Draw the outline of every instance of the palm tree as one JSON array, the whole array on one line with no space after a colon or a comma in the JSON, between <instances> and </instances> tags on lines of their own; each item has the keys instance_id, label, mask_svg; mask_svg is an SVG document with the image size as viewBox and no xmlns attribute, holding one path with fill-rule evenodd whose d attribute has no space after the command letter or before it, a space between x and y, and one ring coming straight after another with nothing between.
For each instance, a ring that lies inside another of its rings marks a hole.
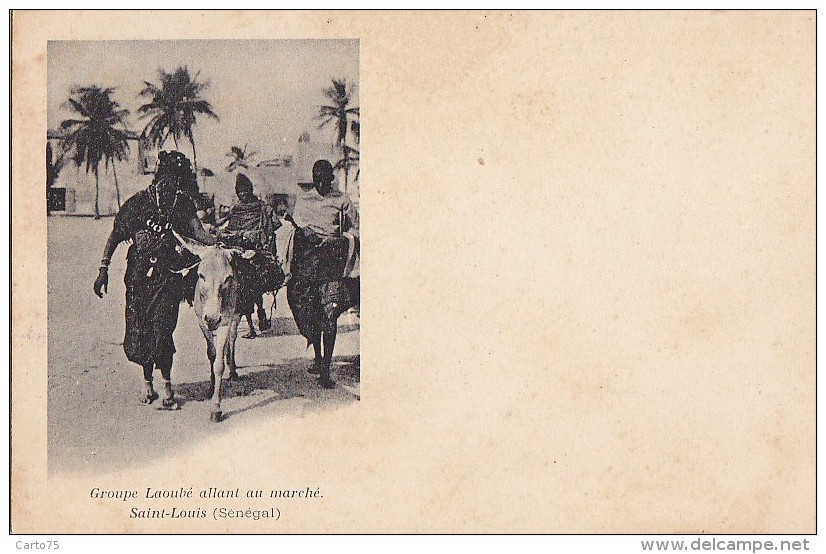
<instances>
[{"instance_id":1,"label":"palm tree","mask_svg":"<svg viewBox=\"0 0 826 554\"><path fill-rule=\"evenodd\" d=\"M226 156L233 158L226 168L226 172L232 172L239 168L243 168L248 169L252 163L257 151L247 152L248 146L246 143L243 148L236 146L232 146L229 152L226 153Z\"/></svg>"},{"instance_id":2,"label":"palm tree","mask_svg":"<svg viewBox=\"0 0 826 554\"><path fill-rule=\"evenodd\" d=\"M216 176L215 175L215 173L211 170L205 167L202 167L199 171L198 173L203 177L204 185L205 187L207 182L207 178Z\"/></svg>"},{"instance_id":3,"label":"palm tree","mask_svg":"<svg viewBox=\"0 0 826 554\"><path fill-rule=\"evenodd\" d=\"M78 167L85 164L86 173L92 170L95 176L95 218L100 219L99 200L99 166L102 160L107 168L111 162L114 170L115 162L127 159L129 147L126 139L130 136L125 127L128 110L122 109L118 103L111 98L115 88L102 88L96 85L73 88L67 105L82 118L64 120L59 127L64 134L63 145L64 152L72 151L71 158ZM120 203L120 194L116 183L117 196Z\"/></svg>"},{"instance_id":4,"label":"palm tree","mask_svg":"<svg viewBox=\"0 0 826 554\"><path fill-rule=\"evenodd\" d=\"M332 79L332 86L325 88L323 92L332 104L320 106L317 118L322 120L318 129L324 128L328 123L334 122L336 127L336 140L341 146L344 157L342 161L345 177L345 194L347 191L349 166L352 165L349 160L350 151L348 151L347 136L351 116L359 117L359 107L349 107L353 91L352 85L348 90L346 79Z\"/></svg>"},{"instance_id":5,"label":"palm tree","mask_svg":"<svg viewBox=\"0 0 826 554\"><path fill-rule=\"evenodd\" d=\"M356 168L356 176L354 180L358 180L359 176L359 172L358 168L360 159L360 154L359 150L346 145L344 148L344 157L338 160L333 169L345 169L345 178L347 171L352 168ZM345 180L345 192L346 190L346 178Z\"/></svg>"},{"instance_id":6,"label":"palm tree","mask_svg":"<svg viewBox=\"0 0 826 554\"><path fill-rule=\"evenodd\" d=\"M186 137L192 146L194 168L197 172L197 157L194 139L194 129L197 114L219 120L210 103L200 97L210 83L198 81L199 72L191 78L188 67L178 67L173 73L166 73L163 69L159 69L159 85L144 81L145 87L140 93L140 97L150 97L150 102L141 106L138 110L142 117L151 117L144 129L144 133L152 145L161 148L171 134L177 150L179 139Z\"/></svg>"},{"instance_id":7,"label":"palm tree","mask_svg":"<svg viewBox=\"0 0 826 554\"><path fill-rule=\"evenodd\" d=\"M121 204L121 197L119 187L118 177L117 175L115 161L123 161L128 159L129 155L129 149L128 145L125 141L122 148L119 147L113 150L112 156L105 157L105 166L107 169L111 161L111 163L114 179L118 209L120 210Z\"/></svg>"},{"instance_id":8,"label":"palm tree","mask_svg":"<svg viewBox=\"0 0 826 554\"><path fill-rule=\"evenodd\" d=\"M356 167L356 175L355 180L359 180L360 168L359 170L360 152L357 148L350 148L350 153L342 160L349 166ZM350 122L350 128L353 135L356 145L360 145L360 121L356 120Z\"/></svg>"}]
</instances>

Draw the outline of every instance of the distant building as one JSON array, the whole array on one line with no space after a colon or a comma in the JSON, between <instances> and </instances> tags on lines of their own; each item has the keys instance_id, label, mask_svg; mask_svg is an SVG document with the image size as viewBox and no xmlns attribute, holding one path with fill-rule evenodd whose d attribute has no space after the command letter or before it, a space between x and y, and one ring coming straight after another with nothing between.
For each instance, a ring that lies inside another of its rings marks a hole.
<instances>
[{"instance_id":1,"label":"distant building","mask_svg":"<svg viewBox=\"0 0 826 554\"><path fill-rule=\"evenodd\" d=\"M133 135L128 138L129 158L115 163L121 203L140 190L146 188L150 183L156 167L158 150L139 137ZM91 170L87 173L84 165L77 167L73 161L66 158L52 188L65 188L65 213L71 215L94 215L95 197L95 177ZM114 215L118 210L114 172L111 163L107 169L101 162L99 177L99 210L101 215ZM54 152L62 152L62 137L59 133L50 131L46 137Z\"/></svg>"},{"instance_id":2,"label":"distant building","mask_svg":"<svg viewBox=\"0 0 826 554\"><path fill-rule=\"evenodd\" d=\"M334 166L342 157L341 149L337 144L310 141L310 134L305 132L296 143L294 152L281 154L248 169L242 168L231 173L222 170L207 177L202 173L199 177L200 191L208 197L214 198L215 205L232 205L237 201L234 186L237 173L244 173L252 180L256 195L262 198L277 194L289 196L291 208L295 198L300 191L298 184L312 182L312 165L319 159L328 159ZM115 163L121 202L150 185L157 163L158 149L150 145L135 134L129 138L129 159ZM86 172L84 166L78 167L67 158L52 188L65 188L65 213L73 215L94 215L95 197L95 179L92 171ZM99 209L101 215L114 215L118 210L114 175L111 164L107 170L101 163L99 179ZM348 194L358 206L359 200L359 182L356 178L357 171L351 168L349 175ZM61 152L61 134L49 131L48 141L54 152ZM344 171L340 168L337 172L337 184L340 189L344 190Z\"/></svg>"},{"instance_id":3,"label":"distant building","mask_svg":"<svg viewBox=\"0 0 826 554\"><path fill-rule=\"evenodd\" d=\"M286 195L289 199L289 205L291 209L300 190L298 183L312 183L312 166L318 159L327 159L334 165L342 158L341 147L332 143L311 142L309 132L304 132L299 139L294 153L283 153L248 168L242 168L231 173L221 172L202 185L202 191L214 195L216 205L232 205L237 201L234 189L235 180L238 173L246 174L253 183L255 194L261 198L273 197L275 195ZM358 206L359 200L359 181L355 179L357 171L351 168L349 177L348 194ZM344 170L337 170L337 182L340 189L344 188Z\"/></svg>"}]
</instances>

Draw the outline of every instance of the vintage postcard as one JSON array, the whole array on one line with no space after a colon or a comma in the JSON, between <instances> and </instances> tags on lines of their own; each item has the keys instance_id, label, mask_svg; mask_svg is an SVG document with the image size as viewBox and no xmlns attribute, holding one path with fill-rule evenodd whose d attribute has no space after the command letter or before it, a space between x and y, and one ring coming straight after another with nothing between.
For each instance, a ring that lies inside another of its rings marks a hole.
<instances>
[{"instance_id":1,"label":"vintage postcard","mask_svg":"<svg viewBox=\"0 0 826 554\"><path fill-rule=\"evenodd\" d=\"M814 533L815 527L815 13L811 11L288 12L22 11L12 13L12 528L14 533L690 533Z\"/></svg>"}]
</instances>

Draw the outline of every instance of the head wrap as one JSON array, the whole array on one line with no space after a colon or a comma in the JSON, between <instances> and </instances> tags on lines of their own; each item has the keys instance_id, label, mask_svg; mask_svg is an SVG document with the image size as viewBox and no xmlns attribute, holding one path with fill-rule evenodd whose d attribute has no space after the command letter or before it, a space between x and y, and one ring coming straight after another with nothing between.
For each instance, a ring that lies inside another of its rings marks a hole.
<instances>
[{"instance_id":1,"label":"head wrap","mask_svg":"<svg viewBox=\"0 0 826 554\"><path fill-rule=\"evenodd\" d=\"M159 164L153 180L153 185L162 182L167 183L174 182L178 189L190 195L196 195L198 191L197 177L192 168L190 160L182 153L178 151L161 151L158 155Z\"/></svg>"},{"instance_id":2,"label":"head wrap","mask_svg":"<svg viewBox=\"0 0 826 554\"><path fill-rule=\"evenodd\" d=\"M253 185L250 179L246 175L240 173L236 175L236 180L235 189L237 194L244 190L251 192L253 191Z\"/></svg>"}]
</instances>

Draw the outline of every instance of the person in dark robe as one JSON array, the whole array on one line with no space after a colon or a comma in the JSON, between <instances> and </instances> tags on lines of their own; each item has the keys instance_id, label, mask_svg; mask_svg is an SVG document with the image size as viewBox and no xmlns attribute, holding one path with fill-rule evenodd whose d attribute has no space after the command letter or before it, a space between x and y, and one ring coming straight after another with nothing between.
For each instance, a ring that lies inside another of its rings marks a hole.
<instances>
[{"instance_id":1,"label":"person in dark robe","mask_svg":"<svg viewBox=\"0 0 826 554\"><path fill-rule=\"evenodd\" d=\"M230 211L228 224L221 239L241 247L275 253L272 207L254 195L252 182L245 174L238 174L236 178L236 194L239 201ZM260 287L255 283L250 283L248 279L244 279L241 301L241 312L247 320L249 331L243 338L255 339L257 335L252 319L253 312L257 311L259 330L264 331L270 328L270 323L263 305L263 296Z\"/></svg>"},{"instance_id":2,"label":"person in dark robe","mask_svg":"<svg viewBox=\"0 0 826 554\"><path fill-rule=\"evenodd\" d=\"M293 215L289 219L296 228L291 272L292 277L287 284L287 298L299 331L314 348L314 361L308 372L319 375L319 384L325 388L333 388L335 384L331 377L330 369L337 333L337 318L358 302L358 280L344 278L351 241L344 234L358 237L358 213L347 195L333 187L334 175L333 168L328 160L318 160L313 167L313 187L298 196Z\"/></svg>"},{"instance_id":3,"label":"person in dark robe","mask_svg":"<svg viewBox=\"0 0 826 554\"><path fill-rule=\"evenodd\" d=\"M124 280L126 288L126 328L123 346L127 359L143 367L144 389L140 399L142 403L150 404L159 397L153 386L153 370L160 370L163 381L163 398L160 406L165 409L178 409L171 382L171 372L175 350L173 335L177 323L180 300L191 297L194 287L192 278L197 276L196 271L189 272L189 279L185 281L183 274L185 269L198 261L179 246L172 230L206 244L216 244L216 239L204 230L196 215L196 209L190 195L193 185L197 190L197 181L189 160L181 152L159 152L159 164L151 185L128 199L115 217L113 228L105 245L98 276L94 283L94 292L100 298L108 291L108 266L118 245L126 240L131 242L127 255L127 266Z\"/></svg>"}]
</instances>

